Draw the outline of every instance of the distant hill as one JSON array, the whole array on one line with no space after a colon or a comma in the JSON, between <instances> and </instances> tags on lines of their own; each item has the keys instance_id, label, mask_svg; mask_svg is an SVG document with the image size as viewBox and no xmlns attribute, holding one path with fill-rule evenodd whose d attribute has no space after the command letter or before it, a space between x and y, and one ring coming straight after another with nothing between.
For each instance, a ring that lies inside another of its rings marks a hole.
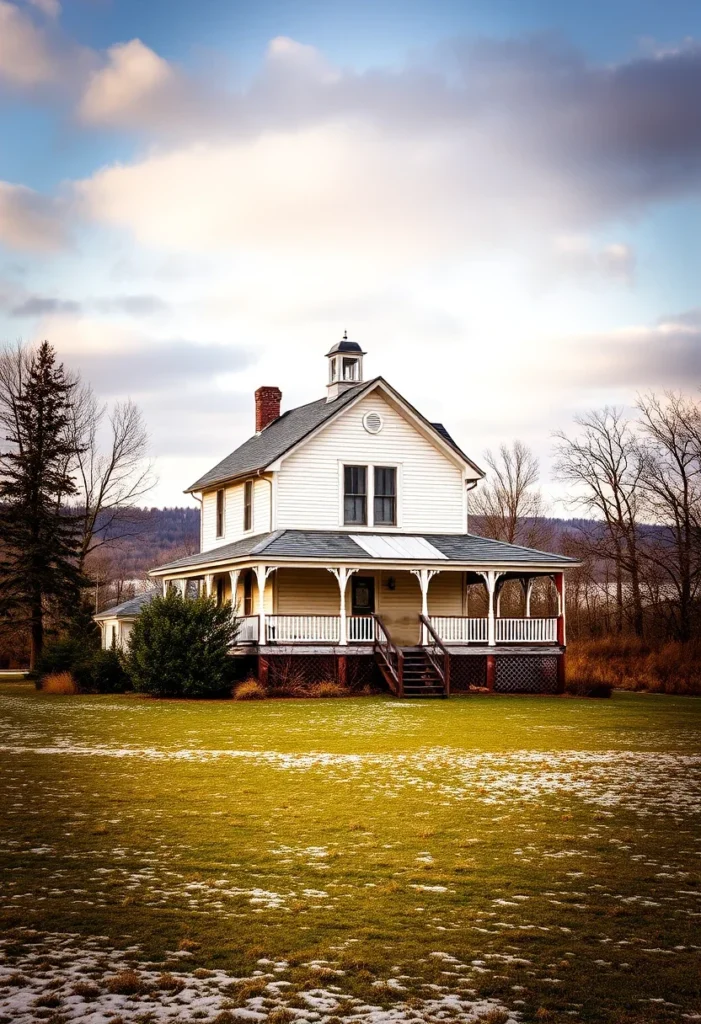
<instances>
[{"instance_id":1,"label":"distant hill","mask_svg":"<svg viewBox=\"0 0 701 1024\"><path fill-rule=\"evenodd\" d=\"M127 534L101 550L118 560L121 574L126 577L137 577L156 565L199 551L200 525L200 509L175 507L130 510L126 523L120 521L111 532L118 535Z\"/></svg>"}]
</instances>

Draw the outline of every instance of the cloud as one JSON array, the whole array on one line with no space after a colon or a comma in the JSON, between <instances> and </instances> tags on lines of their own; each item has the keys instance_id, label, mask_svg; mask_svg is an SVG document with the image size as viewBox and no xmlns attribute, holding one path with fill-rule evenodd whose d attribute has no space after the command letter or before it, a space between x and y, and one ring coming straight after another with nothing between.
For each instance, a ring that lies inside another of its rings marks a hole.
<instances>
[{"instance_id":1,"label":"cloud","mask_svg":"<svg viewBox=\"0 0 701 1024\"><path fill-rule=\"evenodd\" d=\"M80 314L84 311L93 311L105 316L125 314L137 318L157 316L169 312L170 306L158 296L146 294L138 295L122 295L110 297L88 298L81 301L32 294L7 283L0 282L0 308L6 309L11 317L18 318L40 317L55 314Z\"/></svg>"},{"instance_id":2,"label":"cloud","mask_svg":"<svg viewBox=\"0 0 701 1024\"><path fill-rule=\"evenodd\" d=\"M567 338L559 349L559 359L553 367L557 378L581 389L624 389L629 393L639 389L664 388L696 389L701 383L701 308L663 317L654 324L628 327L612 331Z\"/></svg>"},{"instance_id":3,"label":"cloud","mask_svg":"<svg viewBox=\"0 0 701 1024\"><path fill-rule=\"evenodd\" d=\"M604 280L628 284L633 282L635 271L635 253L629 245L619 242L597 246L587 236L576 235L556 238L551 251L545 261L546 270L550 276L571 278L580 282Z\"/></svg>"},{"instance_id":4,"label":"cloud","mask_svg":"<svg viewBox=\"0 0 701 1024\"><path fill-rule=\"evenodd\" d=\"M160 112L181 100L178 76L170 64L138 39L134 39L126 43L114 45L108 49L106 64L92 74L87 83L80 102L79 115L85 123L94 125L133 126L158 119Z\"/></svg>"},{"instance_id":5,"label":"cloud","mask_svg":"<svg viewBox=\"0 0 701 1024\"><path fill-rule=\"evenodd\" d=\"M4 79L11 84L23 87L30 87L49 84L57 78L59 71L59 63L49 37L43 28L37 28L29 16L15 5L4 0L0 0L0 83Z\"/></svg>"},{"instance_id":6,"label":"cloud","mask_svg":"<svg viewBox=\"0 0 701 1024\"><path fill-rule=\"evenodd\" d=\"M34 7L46 16L50 18L57 18L61 11L61 5L59 0L27 0L30 6Z\"/></svg>"},{"instance_id":7,"label":"cloud","mask_svg":"<svg viewBox=\"0 0 701 1024\"><path fill-rule=\"evenodd\" d=\"M442 53L443 69L409 64L400 71L339 71L312 48L281 37L270 43L262 69L247 89L234 94L209 93L136 41L111 51L110 65L96 75L82 102L83 116L168 135L168 146L128 163L106 167L76 186L87 218L128 231L140 244L172 252L324 247L323 263L331 254L337 274L346 254L364 253L386 267L505 245L533 244L544 236L575 239L614 216L637 212L659 199L701 192L701 107L693 98L701 92L701 46L644 56L613 66L590 65L575 51L546 38L517 43L454 44ZM560 247L560 268L630 282L635 256L623 240L597 250Z\"/></svg>"},{"instance_id":8,"label":"cloud","mask_svg":"<svg viewBox=\"0 0 701 1024\"><path fill-rule=\"evenodd\" d=\"M42 252L57 250L65 245L67 238L61 208L58 202L42 195L24 186L0 181L0 244L11 248Z\"/></svg>"},{"instance_id":9,"label":"cloud","mask_svg":"<svg viewBox=\"0 0 701 1024\"><path fill-rule=\"evenodd\" d=\"M81 309L81 303L71 300L63 300L55 298L31 296L10 308L10 315L17 318L43 316L56 313L79 313Z\"/></svg>"},{"instance_id":10,"label":"cloud","mask_svg":"<svg viewBox=\"0 0 701 1024\"><path fill-rule=\"evenodd\" d=\"M204 342L194 342L187 339L149 336L137 329L89 317L56 314L45 317L35 333L37 337L48 338L68 365L79 370L101 395L146 395L167 392L177 395L178 391L200 382L201 387L208 380L210 388L215 377L235 374L252 365L255 360L252 352L242 347Z\"/></svg>"}]
</instances>

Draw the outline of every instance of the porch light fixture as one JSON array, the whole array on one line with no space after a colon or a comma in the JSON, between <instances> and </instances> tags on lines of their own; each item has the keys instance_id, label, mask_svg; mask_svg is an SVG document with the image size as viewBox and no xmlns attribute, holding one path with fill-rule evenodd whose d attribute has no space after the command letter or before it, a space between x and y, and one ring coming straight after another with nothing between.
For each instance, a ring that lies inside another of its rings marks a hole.
<instances>
[{"instance_id":1,"label":"porch light fixture","mask_svg":"<svg viewBox=\"0 0 701 1024\"><path fill-rule=\"evenodd\" d=\"M396 588L396 580L394 576L389 576L387 580L387 587L390 591L394 591Z\"/></svg>"}]
</instances>

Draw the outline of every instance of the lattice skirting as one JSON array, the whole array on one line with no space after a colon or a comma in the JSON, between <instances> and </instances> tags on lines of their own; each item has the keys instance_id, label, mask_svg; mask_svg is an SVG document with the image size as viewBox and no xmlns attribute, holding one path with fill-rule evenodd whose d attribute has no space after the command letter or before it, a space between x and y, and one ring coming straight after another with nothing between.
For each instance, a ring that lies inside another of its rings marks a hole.
<instances>
[{"instance_id":1,"label":"lattice skirting","mask_svg":"<svg viewBox=\"0 0 701 1024\"><path fill-rule=\"evenodd\" d=\"M495 680L494 691L502 693L557 693L557 657L552 655L526 656L509 656L495 657Z\"/></svg>"},{"instance_id":2,"label":"lattice skirting","mask_svg":"<svg viewBox=\"0 0 701 1024\"><path fill-rule=\"evenodd\" d=\"M453 655L451 659L451 692L465 692L472 688L486 686L486 657L479 655Z\"/></svg>"}]
</instances>

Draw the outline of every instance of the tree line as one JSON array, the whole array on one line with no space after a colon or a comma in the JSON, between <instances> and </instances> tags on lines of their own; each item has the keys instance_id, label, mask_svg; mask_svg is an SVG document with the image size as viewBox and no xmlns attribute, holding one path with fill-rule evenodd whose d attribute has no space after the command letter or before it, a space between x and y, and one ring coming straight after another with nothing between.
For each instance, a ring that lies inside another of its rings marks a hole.
<instances>
[{"instance_id":1,"label":"tree line","mask_svg":"<svg viewBox=\"0 0 701 1024\"><path fill-rule=\"evenodd\" d=\"M148 454L148 436L140 409L131 401L117 402L110 407L98 401L89 384L57 362L55 350L45 341L37 349L19 345L0 353L0 632L6 636L19 633L28 636L30 667L34 668L42 653L48 626L57 632L81 621L91 622L86 599L91 561L104 545L135 534L139 527L135 506L155 482Z\"/></svg>"},{"instance_id":2,"label":"tree line","mask_svg":"<svg viewBox=\"0 0 701 1024\"><path fill-rule=\"evenodd\" d=\"M698 635L701 574L701 403L693 397L670 391L640 396L631 414L611 406L576 417L574 430L554 434L554 475L567 489L566 506L580 518L554 534L538 484L539 464L529 448L518 441L486 456L490 472L486 486L475 493L472 504L481 532L497 539L560 552L578 558L582 564L568 573L568 609L571 634L583 637L629 634L654 641L671 639L685 643Z\"/></svg>"}]
</instances>

